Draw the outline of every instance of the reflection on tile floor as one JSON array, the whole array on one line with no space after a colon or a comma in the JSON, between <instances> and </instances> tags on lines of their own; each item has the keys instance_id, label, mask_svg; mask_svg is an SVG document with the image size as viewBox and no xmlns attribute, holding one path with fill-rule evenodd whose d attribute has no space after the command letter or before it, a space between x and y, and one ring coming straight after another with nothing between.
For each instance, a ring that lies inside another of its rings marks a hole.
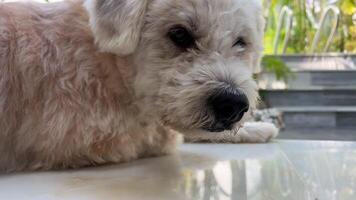
<instances>
[{"instance_id":1,"label":"reflection on tile floor","mask_svg":"<svg viewBox=\"0 0 356 200\"><path fill-rule=\"evenodd\" d=\"M59 199L78 200L157 200L161 199L180 200L277 200L281 199L294 200L356 200L356 143L347 142L287 141L280 140L271 144L253 145L203 145L189 144L182 146L178 155L148 159L122 165L71 171L21 174L0 176L0 199L24 199L55 200Z\"/></svg>"}]
</instances>

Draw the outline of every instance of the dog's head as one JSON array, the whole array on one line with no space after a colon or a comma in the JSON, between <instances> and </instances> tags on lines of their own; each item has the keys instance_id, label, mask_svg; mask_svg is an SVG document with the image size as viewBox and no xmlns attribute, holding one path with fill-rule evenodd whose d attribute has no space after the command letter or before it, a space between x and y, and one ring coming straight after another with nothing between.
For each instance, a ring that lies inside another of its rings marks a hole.
<instances>
[{"instance_id":1,"label":"dog's head","mask_svg":"<svg viewBox=\"0 0 356 200\"><path fill-rule=\"evenodd\" d=\"M102 50L120 55L128 56L134 63L136 72L135 91L138 98L143 100L142 108L157 115L163 123L181 131L205 130L211 132L218 132L231 129L241 124L247 117L256 104L258 94L256 84L251 75L258 69L262 48L262 42L264 22L262 15L262 10L259 0L90 0L86 2L89 12L91 25L96 41Z\"/></svg>"}]
</instances>

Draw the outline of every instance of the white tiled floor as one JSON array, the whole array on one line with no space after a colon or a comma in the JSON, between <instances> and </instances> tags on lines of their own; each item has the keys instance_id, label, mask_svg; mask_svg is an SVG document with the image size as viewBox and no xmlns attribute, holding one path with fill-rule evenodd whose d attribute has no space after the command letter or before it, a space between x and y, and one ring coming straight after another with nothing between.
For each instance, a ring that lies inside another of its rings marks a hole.
<instances>
[{"instance_id":1,"label":"white tiled floor","mask_svg":"<svg viewBox=\"0 0 356 200\"><path fill-rule=\"evenodd\" d=\"M15 200L19 199L36 200L124 200L158 200L162 199L177 200L185 199L198 200L223 200L227 199L240 200L277 200L281 199L292 200L356 200L356 143L347 142L295 141L280 140L270 144L255 145L251 144L239 145L203 145L189 144L182 146L177 155L142 160L127 164L115 166L86 169L75 171L52 172L5 175L0 176L0 200Z\"/></svg>"}]
</instances>

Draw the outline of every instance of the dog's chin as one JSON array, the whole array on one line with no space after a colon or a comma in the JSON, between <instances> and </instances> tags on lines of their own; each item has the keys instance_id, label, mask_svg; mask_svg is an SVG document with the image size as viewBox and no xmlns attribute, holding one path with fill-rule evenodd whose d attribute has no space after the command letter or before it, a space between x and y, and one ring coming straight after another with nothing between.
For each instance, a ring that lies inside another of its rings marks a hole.
<instances>
[{"instance_id":1,"label":"dog's chin","mask_svg":"<svg viewBox=\"0 0 356 200\"><path fill-rule=\"evenodd\" d=\"M227 127L225 126L219 126L215 124L211 126L202 125L200 128L195 125L191 127L185 125L185 126L179 123L165 123L166 126L168 126L174 130L179 132L184 135L188 135L192 136L197 135L202 135L215 134L227 132L234 132L239 130L247 120L248 122L252 114L249 112L245 114L245 115L241 120L232 125Z\"/></svg>"},{"instance_id":2,"label":"dog's chin","mask_svg":"<svg viewBox=\"0 0 356 200\"><path fill-rule=\"evenodd\" d=\"M191 136L198 135L196 136L201 135L218 134L218 133L229 132L237 130L241 127L241 124L239 122L232 127L227 129L223 128L203 128L205 127L197 128L181 128L175 127L174 129L179 132L183 134L184 135L189 135Z\"/></svg>"},{"instance_id":3,"label":"dog's chin","mask_svg":"<svg viewBox=\"0 0 356 200\"><path fill-rule=\"evenodd\" d=\"M184 135L193 136L205 135L210 134L215 134L219 132L211 132L206 130L202 128L198 128L196 129L181 129L176 131L178 131Z\"/></svg>"},{"instance_id":4,"label":"dog's chin","mask_svg":"<svg viewBox=\"0 0 356 200\"><path fill-rule=\"evenodd\" d=\"M226 125L222 123L215 123L215 124L211 126L203 127L202 130L207 132L214 133L218 133L226 131L230 131L234 129L238 125L234 124L230 125Z\"/></svg>"}]
</instances>

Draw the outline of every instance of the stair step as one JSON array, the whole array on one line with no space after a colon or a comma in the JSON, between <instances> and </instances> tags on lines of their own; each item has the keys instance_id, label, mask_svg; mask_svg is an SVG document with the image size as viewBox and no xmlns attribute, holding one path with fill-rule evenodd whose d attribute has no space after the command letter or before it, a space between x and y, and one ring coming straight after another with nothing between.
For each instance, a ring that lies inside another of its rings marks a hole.
<instances>
[{"instance_id":1,"label":"stair step","mask_svg":"<svg viewBox=\"0 0 356 200\"><path fill-rule=\"evenodd\" d=\"M316 88L310 88L306 89L298 89L276 90L260 90L261 97L268 107L305 106L352 106L356 105L356 89L352 88L336 88L332 89Z\"/></svg>"},{"instance_id":2,"label":"stair step","mask_svg":"<svg viewBox=\"0 0 356 200\"><path fill-rule=\"evenodd\" d=\"M305 106L301 107L276 107L282 114L284 123L287 128L348 128L356 128L356 106L329 106L325 107L321 106Z\"/></svg>"},{"instance_id":3,"label":"stair step","mask_svg":"<svg viewBox=\"0 0 356 200\"><path fill-rule=\"evenodd\" d=\"M283 55L277 56L281 59L294 71L317 70L332 70L330 71L339 70L337 71L344 70L356 70L356 54L325 54L323 55Z\"/></svg>"},{"instance_id":4,"label":"stair step","mask_svg":"<svg viewBox=\"0 0 356 200\"><path fill-rule=\"evenodd\" d=\"M356 88L356 70L342 71L328 71L323 70L319 71L309 71L295 72L293 78L290 78L286 84L282 81L277 81L273 73L262 73L259 78L259 84L260 88L267 89L292 89L315 88L352 88L352 87Z\"/></svg>"}]
</instances>

